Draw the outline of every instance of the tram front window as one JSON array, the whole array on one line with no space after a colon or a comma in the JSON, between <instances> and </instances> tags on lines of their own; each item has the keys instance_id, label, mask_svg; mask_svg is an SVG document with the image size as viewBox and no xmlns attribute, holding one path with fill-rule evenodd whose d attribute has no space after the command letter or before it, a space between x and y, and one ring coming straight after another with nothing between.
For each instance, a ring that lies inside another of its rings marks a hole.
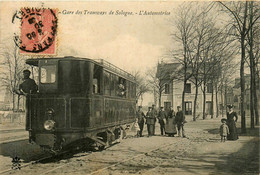
<instances>
[{"instance_id":1,"label":"tram front window","mask_svg":"<svg viewBox=\"0 0 260 175\"><path fill-rule=\"evenodd\" d=\"M46 83L55 83L56 79L56 66L54 65L45 65L41 67L41 73L40 71L41 77L40 82L45 84Z\"/></svg>"}]
</instances>

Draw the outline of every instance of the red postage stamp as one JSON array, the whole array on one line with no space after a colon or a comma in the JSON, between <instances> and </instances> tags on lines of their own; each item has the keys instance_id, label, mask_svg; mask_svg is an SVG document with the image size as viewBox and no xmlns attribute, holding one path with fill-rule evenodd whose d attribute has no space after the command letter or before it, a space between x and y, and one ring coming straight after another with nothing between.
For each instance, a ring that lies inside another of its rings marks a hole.
<instances>
[{"instance_id":1,"label":"red postage stamp","mask_svg":"<svg viewBox=\"0 0 260 175\"><path fill-rule=\"evenodd\" d=\"M20 53L24 54L24 53L28 54L29 53L37 53L47 55L54 55L56 52L56 45L57 23L57 10L55 9L33 8L22 8L20 11L21 29L20 36L15 36L15 41L16 45L20 48Z\"/></svg>"}]
</instances>

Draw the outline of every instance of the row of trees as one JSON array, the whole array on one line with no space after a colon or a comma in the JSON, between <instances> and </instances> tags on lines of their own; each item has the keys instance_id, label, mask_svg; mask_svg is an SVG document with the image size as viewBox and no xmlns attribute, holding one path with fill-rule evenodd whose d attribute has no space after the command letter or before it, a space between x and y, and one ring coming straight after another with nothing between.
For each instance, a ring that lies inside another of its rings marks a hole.
<instances>
[{"instance_id":1,"label":"row of trees","mask_svg":"<svg viewBox=\"0 0 260 175\"><path fill-rule=\"evenodd\" d=\"M244 74L245 70L245 63L247 62L250 69L250 108L251 124L251 128L254 128L254 125L259 123L258 102L256 88L256 73L260 71L258 70L259 58L259 40L260 32L259 34L260 22L260 3L252 1L248 2L247 0L243 2L219 2L222 11L226 12L229 16L230 22L226 25L230 27L230 31L229 35L233 37L237 42L241 46L239 46L241 58L240 61L240 77L241 99L241 108L240 106L241 114L241 128L243 133L246 132L245 96L245 79Z\"/></svg>"},{"instance_id":2,"label":"row of trees","mask_svg":"<svg viewBox=\"0 0 260 175\"><path fill-rule=\"evenodd\" d=\"M185 86L188 81L192 82L195 86L195 92L193 118L196 121L196 107L199 87L203 93L203 119L205 119L206 86L211 85L212 87L211 103L213 111L213 105L216 105L216 116L220 115L218 107L219 100L223 106L227 94L227 87L233 85L234 79L234 74L240 64L240 84L241 90L240 107L242 132L246 132L245 121L245 63L250 69L250 105L251 127L253 128L255 124L259 124L258 104L256 85L259 72L258 68L259 60L259 48L260 26L259 22L260 14L259 2L242 2L214 2L202 5L196 2L190 3L183 3L177 12L176 18L171 22L174 29L172 37L175 42L174 49L170 51L171 62L181 65L179 69L167 70L168 68L164 67L164 71L157 70L157 75L153 69L147 73L148 81L154 92L156 102L158 96L159 106L161 103L161 96L167 81L176 81L183 82L182 105L184 111ZM224 115L224 105L221 114ZM237 61L240 54L240 62ZM220 93L221 99L218 98ZM169 72L171 76L169 79Z\"/></svg>"}]
</instances>

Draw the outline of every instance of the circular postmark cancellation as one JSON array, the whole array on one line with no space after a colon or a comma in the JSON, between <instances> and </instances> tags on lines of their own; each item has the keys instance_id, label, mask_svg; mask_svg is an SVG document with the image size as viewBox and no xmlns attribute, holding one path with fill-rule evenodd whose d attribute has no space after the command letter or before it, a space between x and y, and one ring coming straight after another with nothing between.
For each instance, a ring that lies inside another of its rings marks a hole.
<instances>
[{"instance_id":1,"label":"circular postmark cancellation","mask_svg":"<svg viewBox=\"0 0 260 175\"><path fill-rule=\"evenodd\" d=\"M15 44L20 48L20 53L33 53L50 54L55 54L56 46L55 41L56 43L57 25L57 9L34 8L23 8L13 16L12 22L14 23L14 19L17 18L20 20L20 30L19 34L15 34L14 39Z\"/></svg>"}]
</instances>

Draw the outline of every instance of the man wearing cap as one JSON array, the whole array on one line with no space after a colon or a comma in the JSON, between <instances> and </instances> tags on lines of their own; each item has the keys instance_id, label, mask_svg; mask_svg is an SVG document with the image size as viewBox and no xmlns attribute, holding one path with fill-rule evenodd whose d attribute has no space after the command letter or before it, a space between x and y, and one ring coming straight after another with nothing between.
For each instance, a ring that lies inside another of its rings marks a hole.
<instances>
[{"instance_id":1,"label":"man wearing cap","mask_svg":"<svg viewBox=\"0 0 260 175\"><path fill-rule=\"evenodd\" d=\"M161 135L165 135L165 124L164 120L166 119L166 114L164 110L163 111L163 107L160 107L160 110L157 117L160 125Z\"/></svg>"},{"instance_id":2,"label":"man wearing cap","mask_svg":"<svg viewBox=\"0 0 260 175\"><path fill-rule=\"evenodd\" d=\"M142 106L138 106L138 111L136 112L136 116L138 121L139 129L140 127L139 136L142 137L142 133L144 125L144 121L145 115L142 110Z\"/></svg>"},{"instance_id":3,"label":"man wearing cap","mask_svg":"<svg viewBox=\"0 0 260 175\"><path fill-rule=\"evenodd\" d=\"M181 136L180 130L182 130L182 137L186 137L185 135L184 128L184 124L185 118L182 111L180 106L177 106L178 113L177 111L175 121L176 122L178 130L178 135Z\"/></svg>"},{"instance_id":4,"label":"man wearing cap","mask_svg":"<svg viewBox=\"0 0 260 175\"><path fill-rule=\"evenodd\" d=\"M31 72L28 70L24 70L23 72L24 80L19 86L19 91L18 91L20 95L22 95L33 94L37 92L37 86L34 80L30 78L30 76Z\"/></svg>"},{"instance_id":5,"label":"man wearing cap","mask_svg":"<svg viewBox=\"0 0 260 175\"><path fill-rule=\"evenodd\" d=\"M152 125L153 130L152 131L152 135L155 135L155 126L157 114L157 109L156 111L155 106L153 103L152 107L151 112L152 110L152 118L154 119L154 123L152 124L153 126Z\"/></svg>"},{"instance_id":6,"label":"man wearing cap","mask_svg":"<svg viewBox=\"0 0 260 175\"><path fill-rule=\"evenodd\" d=\"M22 79L24 80L19 86L19 88L17 92L16 93L20 95L23 95L27 96L26 99L25 107L26 111L26 129L30 128L29 127L29 124L28 119L29 121L29 116L28 109L30 104L29 100L30 102L30 97L28 98L27 94L35 94L37 91L37 85L34 80L30 78L30 76L31 72L28 70L24 70L23 73L24 78Z\"/></svg>"},{"instance_id":7,"label":"man wearing cap","mask_svg":"<svg viewBox=\"0 0 260 175\"><path fill-rule=\"evenodd\" d=\"M154 116L152 112L152 107L150 107L149 106L148 111L146 115L146 122L147 126L148 136L150 136L154 135L154 130L155 120Z\"/></svg>"}]
</instances>

